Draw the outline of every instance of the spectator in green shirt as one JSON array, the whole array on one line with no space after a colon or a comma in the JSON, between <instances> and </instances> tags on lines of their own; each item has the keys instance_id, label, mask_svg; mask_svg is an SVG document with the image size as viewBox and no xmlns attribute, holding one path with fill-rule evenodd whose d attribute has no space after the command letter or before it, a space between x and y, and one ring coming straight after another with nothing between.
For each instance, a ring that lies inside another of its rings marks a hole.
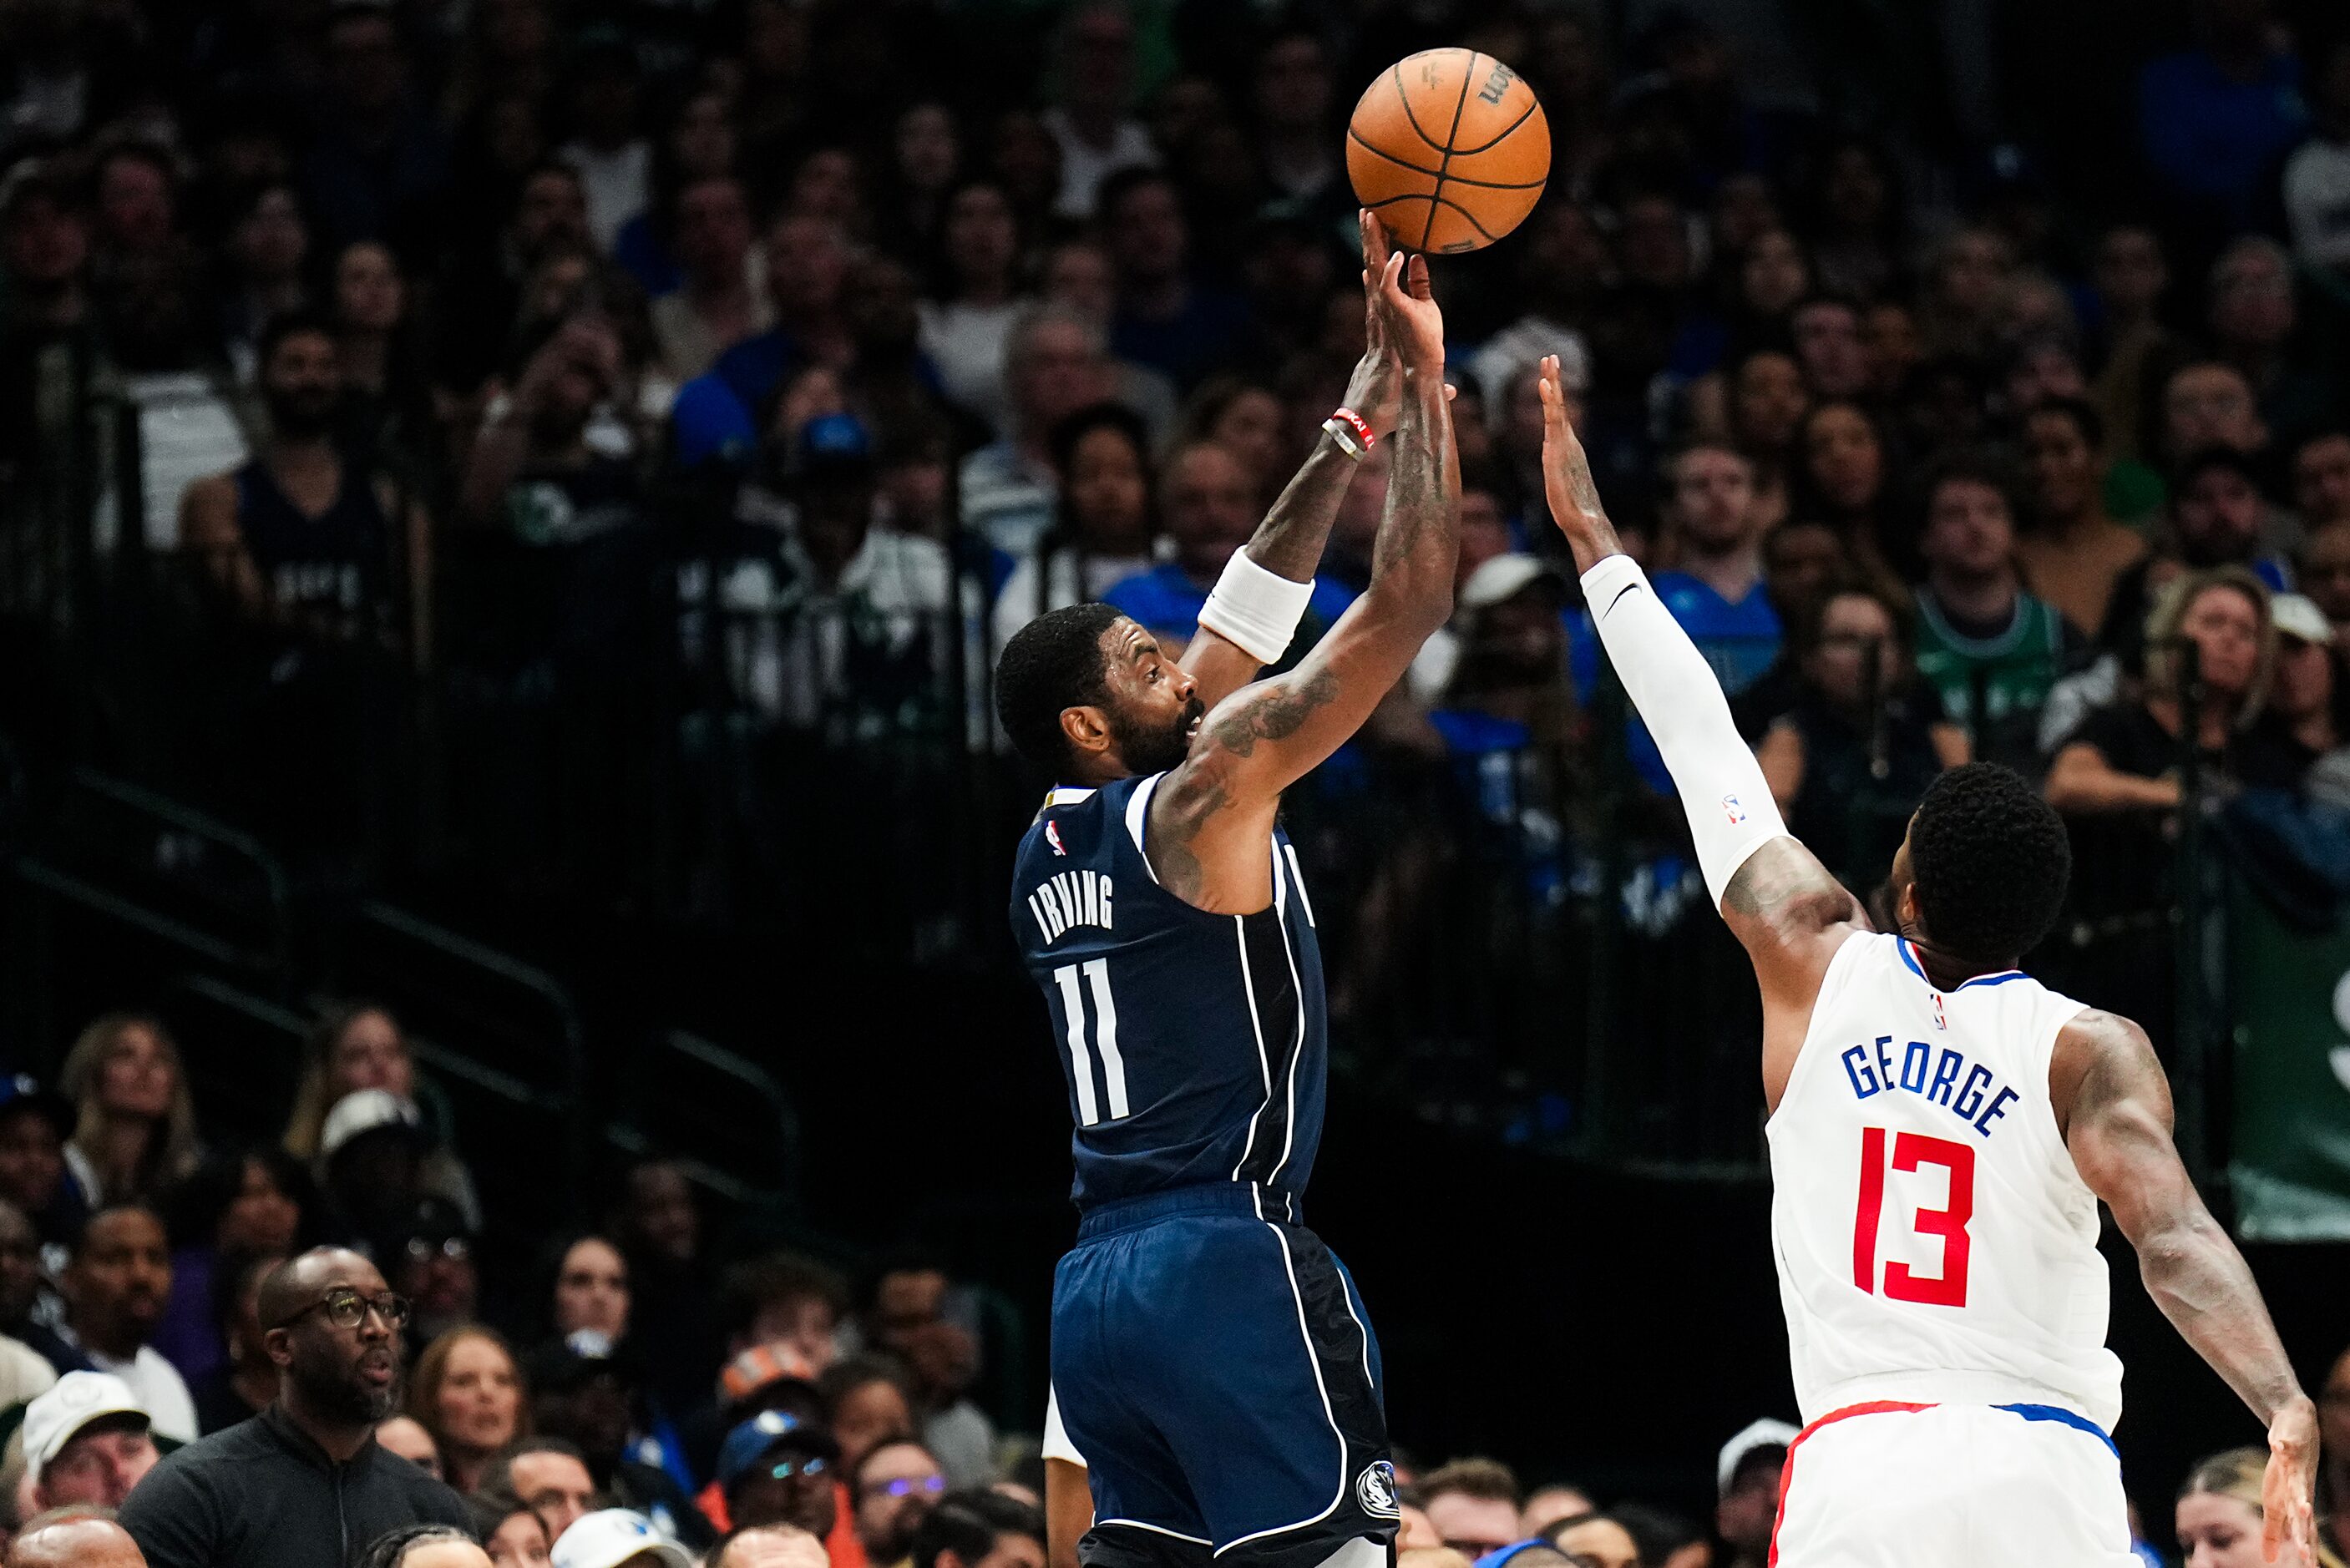
<instances>
[{"instance_id":1,"label":"spectator in green shirt","mask_svg":"<svg viewBox=\"0 0 2350 1568\"><path fill-rule=\"evenodd\" d=\"M2030 767L2035 755L2034 722L2050 689L2075 659L2078 640L2054 607L2024 590L2017 563L2015 512L2003 475L1981 459L1953 458L1937 470L1929 484L1921 546L1928 576L1918 589L1918 671L1939 697L1947 716L1968 731L1975 756Z\"/></svg>"}]
</instances>

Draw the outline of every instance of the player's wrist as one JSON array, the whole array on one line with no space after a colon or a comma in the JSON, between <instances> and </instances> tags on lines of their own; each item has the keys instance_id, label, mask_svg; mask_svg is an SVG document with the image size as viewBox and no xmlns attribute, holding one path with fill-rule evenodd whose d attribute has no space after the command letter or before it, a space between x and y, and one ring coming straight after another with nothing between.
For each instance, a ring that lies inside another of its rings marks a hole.
<instances>
[{"instance_id":1,"label":"player's wrist","mask_svg":"<svg viewBox=\"0 0 2350 1568\"><path fill-rule=\"evenodd\" d=\"M1323 422L1322 429L1326 435L1351 459L1359 462L1378 442L1378 437L1367 418L1351 407L1341 405Z\"/></svg>"}]
</instances>

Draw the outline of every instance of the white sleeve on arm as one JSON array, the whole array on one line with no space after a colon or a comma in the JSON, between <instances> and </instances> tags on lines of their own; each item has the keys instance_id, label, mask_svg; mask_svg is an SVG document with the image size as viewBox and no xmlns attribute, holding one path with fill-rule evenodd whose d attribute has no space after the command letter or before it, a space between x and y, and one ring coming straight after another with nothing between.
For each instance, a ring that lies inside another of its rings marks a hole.
<instances>
[{"instance_id":1,"label":"white sleeve on arm","mask_svg":"<svg viewBox=\"0 0 2350 1568\"><path fill-rule=\"evenodd\" d=\"M1692 832L1700 867L1717 909L1737 869L1760 847L1787 832L1756 759L1739 733L1714 671L1656 594L1637 562L1621 554L1602 559L1581 577L1587 607L1618 677L1655 741L1678 788Z\"/></svg>"}]
</instances>

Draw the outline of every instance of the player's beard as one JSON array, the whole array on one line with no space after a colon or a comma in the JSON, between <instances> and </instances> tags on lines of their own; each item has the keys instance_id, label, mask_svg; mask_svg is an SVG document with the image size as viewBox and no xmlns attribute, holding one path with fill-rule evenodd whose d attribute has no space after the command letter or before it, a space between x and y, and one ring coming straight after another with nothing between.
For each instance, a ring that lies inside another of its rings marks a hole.
<instances>
[{"instance_id":1,"label":"player's beard","mask_svg":"<svg viewBox=\"0 0 2350 1568\"><path fill-rule=\"evenodd\" d=\"M1112 734L1120 757L1136 776L1144 776L1167 772L1181 764L1188 755L1193 727L1204 716L1204 704L1196 695L1188 700L1180 715L1162 727L1146 727L1117 712L1112 713Z\"/></svg>"}]
</instances>

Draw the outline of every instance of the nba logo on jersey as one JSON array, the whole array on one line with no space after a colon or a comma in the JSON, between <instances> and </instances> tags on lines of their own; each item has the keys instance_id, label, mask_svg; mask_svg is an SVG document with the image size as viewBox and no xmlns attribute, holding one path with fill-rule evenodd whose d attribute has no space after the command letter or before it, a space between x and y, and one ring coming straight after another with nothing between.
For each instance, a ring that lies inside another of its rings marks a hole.
<instances>
[{"instance_id":1,"label":"nba logo on jersey","mask_svg":"<svg viewBox=\"0 0 2350 1568\"><path fill-rule=\"evenodd\" d=\"M1058 857L1066 857L1067 852L1061 839L1056 824L1048 821L1045 826L1046 837L1055 855Z\"/></svg>"},{"instance_id":2,"label":"nba logo on jersey","mask_svg":"<svg viewBox=\"0 0 2350 1568\"><path fill-rule=\"evenodd\" d=\"M1938 992L1929 992L1936 1029L1946 1032L1949 1026L1941 994Z\"/></svg>"},{"instance_id":3,"label":"nba logo on jersey","mask_svg":"<svg viewBox=\"0 0 2350 1568\"><path fill-rule=\"evenodd\" d=\"M1726 794L1721 799L1721 806L1729 822L1735 826L1746 821L1748 814L1739 797L1734 794Z\"/></svg>"}]
</instances>

